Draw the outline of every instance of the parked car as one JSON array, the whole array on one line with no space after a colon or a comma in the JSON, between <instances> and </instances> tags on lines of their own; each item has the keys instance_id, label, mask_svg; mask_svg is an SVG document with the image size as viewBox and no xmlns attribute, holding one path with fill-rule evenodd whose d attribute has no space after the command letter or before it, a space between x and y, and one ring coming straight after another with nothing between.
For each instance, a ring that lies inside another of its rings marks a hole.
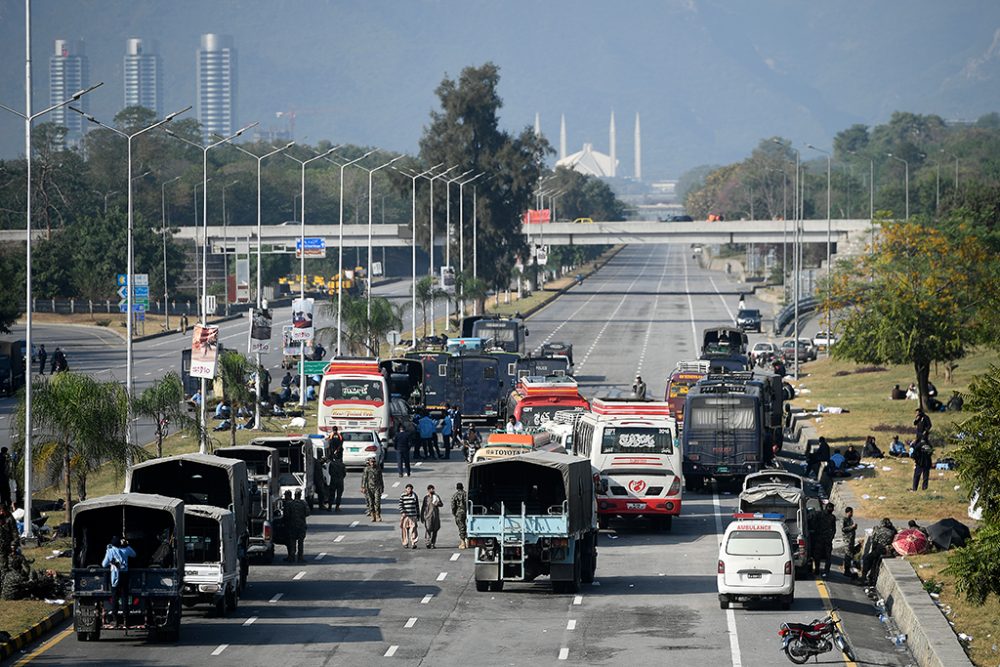
<instances>
[{"instance_id":1,"label":"parked car","mask_svg":"<svg viewBox=\"0 0 1000 667\"><path fill-rule=\"evenodd\" d=\"M580 218L576 218L573 222L578 224L582 224L593 223L594 221L592 218L588 217L578 217Z\"/></svg>"},{"instance_id":2,"label":"parked car","mask_svg":"<svg viewBox=\"0 0 1000 667\"><path fill-rule=\"evenodd\" d=\"M821 331L816 334L812 340L814 347L818 350L824 350L833 345L837 341L837 337L833 332Z\"/></svg>"},{"instance_id":3,"label":"parked car","mask_svg":"<svg viewBox=\"0 0 1000 667\"><path fill-rule=\"evenodd\" d=\"M816 347L813 342L811 338L799 338L800 343L801 343L805 346L808 360L816 360L818 356L818 352Z\"/></svg>"},{"instance_id":4,"label":"parked car","mask_svg":"<svg viewBox=\"0 0 1000 667\"><path fill-rule=\"evenodd\" d=\"M796 354L795 351L796 347L794 339L787 339L781 343L781 354L785 363L792 363L795 359ZM798 346L798 362L810 361L809 351L803 339L799 339Z\"/></svg>"},{"instance_id":5,"label":"parked car","mask_svg":"<svg viewBox=\"0 0 1000 667\"><path fill-rule=\"evenodd\" d=\"M761 332L761 324L762 320L760 311L757 309L742 309L738 311L736 321L738 327L743 331L753 331L759 333Z\"/></svg>"},{"instance_id":6,"label":"parked car","mask_svg":"<svg viewBox=\"0 0 1000 667\"><path fill-rule=\"evenodd\" d=\"M755 344L750 352L751 359L756 365L761 358L770 359L776 356L780 352L774 343L761 341Z\"/></svg>"},{"instance_id":7,"label":"parked car","mask_svg":"<svg viewBox=\"0 0 1000 667\"><path fill-rule=\"evenodd\" d=\"M346 467L364 467L367 459L374 456L380 468L384 468L385 458L385 449L377 434L372 431L341 431L344 443L344 451L343 462Z\"/></svg>"}]
</instances>

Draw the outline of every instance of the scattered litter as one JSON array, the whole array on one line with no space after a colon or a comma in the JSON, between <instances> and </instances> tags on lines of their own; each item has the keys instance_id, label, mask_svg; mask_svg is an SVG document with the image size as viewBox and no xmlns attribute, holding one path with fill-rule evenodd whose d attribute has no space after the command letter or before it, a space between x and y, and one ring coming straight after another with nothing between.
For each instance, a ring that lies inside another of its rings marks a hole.
<instances>
[{"instance_id":1,"label":"scattered litter","mask_svg":"<svg viewBox=\"0 0 1000 667\"><path fill-rule=\"evenodd\" d=\"M868 500L872 497L868 494L863 494L862 497L863 500Z\"/></svg>"},{"instance_id":2,"label":"scattered litter","mask_svg":"<svg viewBox=\"0 0 1000 667\"><path fill-rule=\"evenodd\" d=\"M940 477L944 477L944 472L939 472L938 475Z\"/></svg>"},{"instance_id":3,"label":"scattered litter","mask_svg":"<svg viewBox=\"0 0 1000 667\"><path fill-rule=\"evenodd\" d=\"M629 587L630 588L634 588L634 584L629 584L628 588Z\"/></svg>"},{"instance_id":4,"label":"scattered litter","mask_svg":"<svg viewBox=\"0 0 1000 667\"><path fill-rule=\"evenodd\" d=\"M611 535L610 538L611 539L613 540L618 539L618 536L616 535Z\"/></svg>"},{"instance_id":5,"label":"scattered litter","mask_svg":"<svg viewBox=\"0 0 1000 667\"><path fill-rule=\"evenodd\" d=\"M57 605L62 605L66 603L66 599L45 599L44 602L48 604Z\"/></svg>"},{"instance_id":6,"label":"scattered litter","mask_svg":"<svg viewBox=\"0 0 1000 667\"><path fill-rule=\"evenodd\" d=\"M959 485L955 485L953 488L953 490L957 491L962 487Z\"/></svg>"},{"instance_id":7,"label":"scattered litter","mask_svg":"<svg viewBox=\"0 0 1000 667\"><path fill-rule=\"evenodd\" d=\"M284 429L291 428L306 428L306 421L304 417L295 417L291 419L289 424L283 426Z\"/></svg>"},{"instance_id":8,"label":"scattered litter","mask_svg":"<svg viewBox=\"0 0 1000 667\"><path fill-rule=\"evenodd\" d=\"M804 387L800 387L799 392L799 393L803 394L807 394L812 393L810 389Z\"/></svg>"},{"instance_id":9,"label":"scattered litter","mask_svg":"<svg viewBox=\"0 0 1000 667\"><path fill-rule=\"evenodd\" d=\"M823 418L821 417L816 417L815 420L816 423L819 423L823 421Z\"/></svg>"},{"instance_id":10,"label":"scattered litter","mask_svg":"<svg viewBox=\"0 0 1000 667\"><path fill-rule=\"evenodd\" d=\"M970 644L973 639L973 637L964 633L959 633L958 637L961 641L970 642Z\"/></svg>"},{"instance_id":11,"label":"scattered litter","mask_svg":"<svg viewBox=\"0 0 1000 667\"><path fill-rule=\"evenodd\" d=\"M886 496L878 496L878 500L885 500L886 498Z\"/></svg>"},{"instance_id":12,"label":"scattered litter","mask_svg":"<svg viewBox=\"0 0 1000 667\"><path fill-rule=\"evenodd\" d=\"M892 467L888 466L882 466L882 470L887 472L892 470Z\"/></svg>"},{"instance_id":13,"label":"scattered litter","mask_svg":"<svg viewBox=\"0 0 1000 667\"><path fill-rule=\"evenodd\" d=\"M937 593L933 593L933 592L929 594L933 598L931 599L938 600L940 597L941 596Z\"/></svg>"},{"instance_id":14,"label":"scattered litter","mask_svg":"<svg viewBox=\"0 0 1000 667\"><path fill-rule=\"evenodd\" d=\"M928 565L926 564L920 564L919 567L921 569L928 567Z\"/></svg>"}]
</instances>

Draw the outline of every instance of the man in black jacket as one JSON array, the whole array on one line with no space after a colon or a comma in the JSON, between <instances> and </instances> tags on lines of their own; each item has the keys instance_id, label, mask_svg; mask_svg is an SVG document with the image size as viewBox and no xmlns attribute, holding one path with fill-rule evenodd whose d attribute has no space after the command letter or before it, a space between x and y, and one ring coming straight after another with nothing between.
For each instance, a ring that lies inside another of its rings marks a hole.
<instances>
[{"instance_id":1,"label":"man in black jacket","mask_svg":"<svg viewBox=\"0 0 1000 667\"><path fill-rule=\"evenodd\" d=\"M929 471L933 465L932 459L933 451L928 442L918 440L914 445L912 456L914 463L912 486L911 491L916 491L919 479L922 477L922 490L926 490L928 486Z\"/></svg>"}]
</instances>

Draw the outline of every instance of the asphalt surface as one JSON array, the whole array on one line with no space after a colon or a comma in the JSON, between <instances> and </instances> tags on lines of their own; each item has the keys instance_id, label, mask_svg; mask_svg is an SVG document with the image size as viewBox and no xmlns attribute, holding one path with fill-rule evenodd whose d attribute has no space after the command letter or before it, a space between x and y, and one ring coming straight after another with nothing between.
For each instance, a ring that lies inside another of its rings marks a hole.
<instances>
[{"instance_id":1,"label":"asphalt surface","mask_svg":"<svg viewBox=\"0 0 1000 667\"><path fill-rule=\"evenodd\" d=\"M34 665L320 665L335 664L474 665L579 664L646 664L762 666L785 664L776 632L781 621L807 621L822 616L831 605L839 609L860 664L907 665L913 660L886 640L873 606L858 587L836 572L826 581L799 579L791 612L765 605L720 610L717 598L716 565L719 538L735 506L735 496L725 493L685 494L684 510L669 532L655 532L640 520L614 524L600 536L597 580L576 595L555 595L545 577L529 584L510 584L500 593L478 593L474 588L472 551L457 550L457 530L447 507L456 482L463 480L466 466L455 457L450 461L421 461L408 479L397 477L392 457L386 467L385 523L373 524L364 515L357 472L349 473L343 513L312 515L303 563L252 566L248 590L233 616L218 619L208 608L186 609L179 643L164 645L131 640L81 643L65 628L29 656ZM591 396L630 387L637 371L644 375L652 397L663 396L667 373L678 360L695 358L702 327L732 321L741 287L721 275L699 269L684 246L628 247L594 275L529 320L531 346L557 340L572 342L583 393ZM412 482L421 496L428 484L435 484L445 503L437 549L402 550L398 536L396 500L405 482ZM143 345L141 373L175 366L180 357L170 345L155 346ZM842 664L841 656L820 655L820 664Z\"/></svg>"}]
</instances>

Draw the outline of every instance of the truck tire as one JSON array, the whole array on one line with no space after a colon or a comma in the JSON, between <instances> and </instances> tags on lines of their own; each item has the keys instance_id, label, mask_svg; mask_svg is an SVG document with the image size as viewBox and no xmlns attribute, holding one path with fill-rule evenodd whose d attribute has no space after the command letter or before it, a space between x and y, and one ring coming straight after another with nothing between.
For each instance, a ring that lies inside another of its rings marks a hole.
<instances>
[{"instance_id":1,"label":"truck tire","mask_svg":"<svg viewBox=\"0 0 1000 667\"><path fill-rule=\"evenodd\" d=\"M504 580L489 582L489 590L492 592L502 592L504 587Z\"/></svg>"},{"instance_id":2,"label":"truck tire","mask_svg":"<svg viewBox=\"0 0 1000 667\"><path fill-rule=\"evenodd\" d=\"M589 584L593 583L596 569L596 533L589 533L582 543L583 554L581 561L581 579L582 583Z\"/></svg>"},{"instance_id":3,"label":"truck tire","mask_svg":"<svg viewBox=\"0 0 1000 667\"><path fill-rule=\"evenodd\" d=\"M730 602L726 595L719 595L719 601L720 609L725 610L729 609Z\"/></svg>"},{"instance_id":4,"label":"truck tire","mask_svg":"<svg viewBox=\"0 0 1000 667\"><path fill-rule=\"evenodd\" d=\"M236 611L238 604L238 595L236 589L232 587L228 588L224 598L227 612L232 613Z\"/></svg>"},{"instance_id":5,"label":"truck tire","mask_svg":"<svg viewBox=\"0 0 1000 667\"><path fill-rule=\"evenodd\" d=\"M581 544L578 544L575 552L573 574L573 579L566 581L557 581L553 582L553 588L554 592L559 593L575 594L579 591L581 583L582 571Z\"/></svg>"},{"instance_id":6,"label":"truck tire","mask_svg":"<svg viewBox=\"0 0 1000 667\"><path fill-rule=\"evenodd\" d=\"M264 558L264 562L268 564L272 564L274 560L275 554L275 549L272 543L272 545L265 554Z\"/></svg>"},{"instance_id":7,"label":"truck tire","mask_svg":"<svg viewBox=\"0 0 1000 667\"><path fill-rule=\"evenodd\" d=\"M672 515L666 515L657 517L655 525L656 529L660 531L670 531L672 527Z\"/></svg>"},{"instance_id":8,"label":"truck tire","mask_svg":"<svg viewBox=\"0 0 1000 667\"><path fill-rule=\"evenodd\" d=\"M689 492L700 492L704 486L704 478L697 475L689 475L685 477L685 490Z\"/></svg>"},{"instance_id":9,"label":"truck tire","mask_svg":"<svg viewBox=\"0 0 1000 667\"><path fill-rule=\"evenodd\" d=\"M476 590L479 592L487 592L491 590L491 582L487 581L476 580L475 585L476 583Z\"/></svg>"},{"instance_id":10,"label":"truck tire","mask_svg":"<svg viewBox=\"0 0 1000 667\"><path fill-rule=\"evenodd\" d=\"M226 603L226 593L215 602L215 609L217 617L225 617L228 607Z\"/></svg>"}]
</instances>

